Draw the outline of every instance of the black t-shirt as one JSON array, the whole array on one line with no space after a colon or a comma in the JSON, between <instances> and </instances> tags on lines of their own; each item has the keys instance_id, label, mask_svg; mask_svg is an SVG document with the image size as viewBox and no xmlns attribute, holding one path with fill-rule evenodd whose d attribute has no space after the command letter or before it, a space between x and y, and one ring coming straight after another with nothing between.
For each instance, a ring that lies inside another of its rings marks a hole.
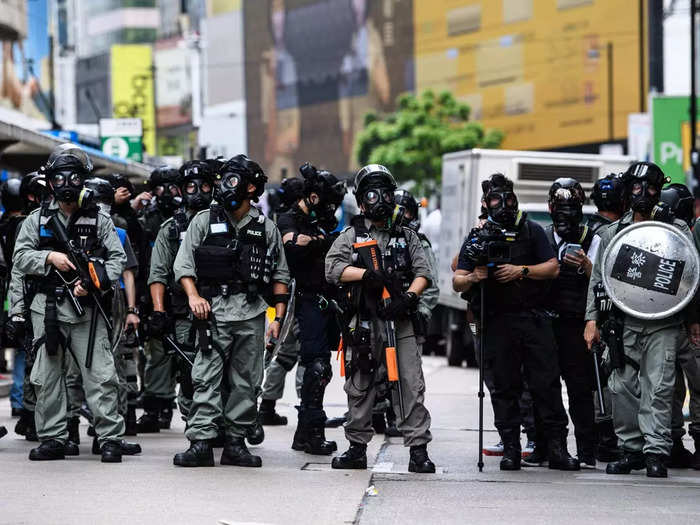
<instances>
[{"instance_id":1,"label":"black t-shirt","mask_svg":"<svg viewBox=\"0 0 700 525\"><path fill-rule=\"evenodd\" d=\"M542 263L556 257L556 255L550 243L544 228L539 224L533 221L526 220L529 229L530 241L533 246L531 261L522 263L528 265L534 265ZM465 239L459 254L457 269L469 271L474 271L474 266L466 255L466 250L468 239Z\"/></svg>"},{"instance_id":2,"label":"black t-shirt","mask_svg":"<svg viewBox=\"0 0 700 525\"><path fill-rule=\"evenodd\" d=\"M289 243L284 244L287 261L291 275L296 280L297 288L301 291L317 293L322 293L327 286L325 278L325 253L328 247L327 243L315 241L306 246L300 246ZM302 234L315 237L323 234L319 227L311 223L310 219L295 205L292 209L278 217L277 225L283 238L287 233Z\"/></svg>"}]
</instances>

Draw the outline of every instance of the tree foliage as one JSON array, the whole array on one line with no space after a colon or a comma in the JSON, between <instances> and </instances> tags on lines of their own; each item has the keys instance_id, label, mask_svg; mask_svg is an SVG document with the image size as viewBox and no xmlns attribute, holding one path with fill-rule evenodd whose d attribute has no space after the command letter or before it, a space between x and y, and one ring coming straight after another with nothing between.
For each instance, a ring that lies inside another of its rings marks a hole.
<instances>
[{"instance_id":1,"label":"tree foliage","mask_svg":"<svg viewBox=\"0 0 700 525\"><path fill-rule=\"evenodd\" d=\"M415 181L418 187L426 189L433 184L437 186L440 181L443 154L477 147L486 148L499 148L504 138L503 132L497 129L485 130L480 122L469 121L470 108L467 104L457 101L451 93L446 91L437 95L429 89L419 96L404 94L397 98L395 112L384 115L369 112L365 117L364 128L357 136L355 155L361 165L372 163L382 164L388 168L398 181Z\"/></svg>"}]
</instances>

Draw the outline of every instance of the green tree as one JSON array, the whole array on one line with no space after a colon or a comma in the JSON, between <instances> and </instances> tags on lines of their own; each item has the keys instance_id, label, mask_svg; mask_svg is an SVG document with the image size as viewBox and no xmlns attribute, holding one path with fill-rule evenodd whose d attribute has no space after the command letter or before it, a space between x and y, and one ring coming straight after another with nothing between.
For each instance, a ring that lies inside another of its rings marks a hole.
<instances>
[{"instance_id":1,"label":"green tree","mask_svg":"<svg viewBox=\"0 0 700 525\"><path fill-rule=\"evenodd\" d=\"M485 130L480 122L469 121L470 108L467 104L457 101L450 92L443 92L437 95L428 89L419 96L404 94L397 98L395 112L384 115L369 113L365 115L364 129L359 132L354 155L361 165L372 163L382 164L388 168L399 182L414 180L420 189L425 190L440 183L443 154L477 147L486 148L499 148L504 138L503 132L497 129Z\"/></svg>"}]
</instances>

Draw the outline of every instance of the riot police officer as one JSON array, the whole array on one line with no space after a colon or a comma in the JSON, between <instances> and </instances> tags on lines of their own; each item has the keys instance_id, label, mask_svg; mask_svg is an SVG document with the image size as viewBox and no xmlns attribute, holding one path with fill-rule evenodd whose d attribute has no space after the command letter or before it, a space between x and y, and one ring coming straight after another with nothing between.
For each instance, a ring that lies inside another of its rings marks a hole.
<instances>
[{"instance_id":1,"label":"riot police officer","mask_svg":"<svg viewBox=\"0 0 700 525\"><path fill-rule=\"evenodd\" d=\"M595 388L594 367L582 336L589 278L592 270L592 260L596 255L599 239L588 226L582 225L585 195L581 185L574 178L559 178L550 186L548 202L552 222L545 231L559 262L560 267L559 276L553 281L548 302L557 315L552 323L558 354L560 370L567 387L569 411L574 427L579 462L583 468L595 468L596 460L595 453L596 441L593 393ZM538 442L533 456L543 452L542 443ZM533 461L532 455L527 461Z\"/></svg>"},{"instance_id":2,"label":"riot police officer","mask_svg":"<svg viewBox=\"0 0 700 525\"><path fill-rule=\"evenodd\" d=\"M601 227L607 226L621 217L625 210L625 186L620 175L614 174L610 174L605 177L600 179L595 182L591 193L591 199L594 203L597 209L596 213L589 218L586 225L589 228L596 234Z\"/></svg>"},{"instance_id":3,"label":"riot police officer","mask_svg":"<svg viewBox=\"0 0 700 525\"><path fill-rule=\"evenodd\" d=\"M251 203L262 195L267 178L258 164L239 154L225 163L219 171L220 181L216 188L216 205L197 214L191 221L174 263L174 273L188 297L189 306L197 320L197 352L192 372L194 390L192 406L188 418L186 435L192 444L188 450L175 456L173 462L180 466L214 466L211 442L217 435L217 420L222 412L221 382L226 377L230 393L223 408L226 442L221 458L221 464L260 468L263 459L248 452L244 439L248 428L254 425L257 415L256 405L257 389L262 381L266 302L263 295L275 306L276 317L268 329L268 336L278 337L280 322L285 313L289 275L281 237L274 223L262 215Z\"/></svg>"},{"instance_id":4,"label":"riot police officer","mask_svg":"<svg viewBox=\"0 0 700 525\"><path fill-rule=\"evenodd\" d=\"M522 389L524 370L547 443L549 469L579 470L579 462L568 454L566 442L567 417L563 407L559 377L560 373L552 326L552 316L545 308L549 282L559 276L559 263L542 227L527 218L525 213L518 210L518 200L511 180L497 172L482 184L488 216L485 224L466 239L460 253L458 268L453 278L453 289L459 292L468 292L480 282L485 310L481 312L484 328L481 340L484 347L484 358L493 373L493 388L491 395L495 416L495 424L501 436L504 447L500 470L519 470L521 462L520 425L521 418L518 400ZM495 240L482 242L483 235ZM469 303L478 304L473 295Z\"/></svg>"},{"instance_id":5,"label":"riot police officer","mask_svg":"<svg viewBox=\"0 0 700 525\"><path fill-rule=\"evenodd\" d=\"M337 349L340 333L334 311L329 302L334 298L333 289L326 283L324 271L325 256L330 244L329 231L323 228L334 215L345 194L345 185L330 172L318 169L307 163L299 168L304 180L303 196L287 212L280 216L277 223L283 240L291 275L296 280L296 306L294 314L299 325L300 363L304 368L297 427L292 444L293 449L319 455L329 455L337 448L335 443L325 440L325 429L326 415L323 409L323 400L325 389L332 376L330 360L331 351Z\"/></svg>"},{"instance_id":6,"label":"riot police officer","mask_svg":"<svg viewBox=\"0 0 700 525\"><path fill-rule=\"evenodd\" d=\"M64 446L68 434L66 416L66 397L63 363L69 351L78 362L89 406L93 414L103 462L121 462L120 438L124 432L124 420L118 415L117 398L117 376L107 333L106 321L96 311L101 292L121 275L126 258L113 225L108 216L89 204L83 185L92 170L92 164L85 152L70 143L55 149L42 169L54 198L30 214L23 223L16 242L14 264L24 274L36 276L39 281L39 290L31 305L35 341L36 357L31 379L37 393L35 420L41 445L30 452L30 460L52 460L64 458ZM91 273L97 277L89 280L75 276L76 267L67 254L68 247L58 239L61 226L67 231L67 236L90 257ZM77 304L86 312L82 317Z\"/></svg>"},{"instance_id":7,"label":"riot police officer","mask_svg":"<svg viewBox=\"0 0 700 525\"><path fill-rule=\"evenodd\" d=\"M162 167L153 171L149 184L156 201L146 209L143 217L146 236L154 241L153 248L148 248L151 255L148 265L155 274L146 277L150 291L149 299L153 301L153 311L149 318L149 338L146 345L146 362L144 376L143 414L138 422L138 432L150 433L169 428L172 417L172 403L175 398L176 376L178 360L171 348L165 348L162 337L169 331L169 319L165 309L164 296L166 287L172 277L172 264L178 247L192 214L208 208L213 198L214 189L213 176L208 162L195 160L184 163L179 171L168 167ZM179 303L170 305L177 320L184 321L188 313L182 290L173 290L172 300ZM161 236L156 257L151 256L166 221L169 225ZM188 212L181 211L173 218L183 203ZM169 239L170 233L177 234L172 245ZM182 398L181 409L189 403ZM162 260L169 260L168 266L163 266ZM157 228L151 236L151 228ZM186 328L180 323L181 329Z\"/></svg>"},{"instance_id":8,"label":"riot police officer","mask_svg":"<svg viewBox=\"0 0 700 525\"><path fill-rule=\"evenodd\" d=\"M616 325L612 335L622 332L621 341L612 336L606 342L613 352L624 356L612 371L608 384L611 392L615 431L624 456L618 461L609 463L606 469L607 474L628 474L633 470L645 469L648 477L667 477L666 461L672 449L671 426L672 399L675 380L675 367L666 365L676 360L676 351L680 346L682 317L679 313L660 319L643 319L612 309ZM626 191L625 195L630 209L620 220L610 225L600 236L601 240L589 285L584 336L589 347L601 340L597 323L605 313L605 305L610 304L602 288L603 255L614 236L632 224L649 220L658 202L662 187L668 180L660 168L653 163L642 162L631 165L623 175ZM691 236L687 226L682 220L674 220L673 224Z\"/></svg>"},{"instance_id":9,"label":"riot police officer","mask_svg":"<svg viewBox=\"0 0 700 525\"><path fill-rule=\"evenodd\" d=\"M429 412L423 403L425 387L420 352L411 320L418 306L420 296L430 283L432 275L419 239L411 229L393 226L391 220L395 206L396 181L386 167L373 164L361 168L355 178L355 198L362 211L333 243L326 257L326 278L329 283L346 288L343 292L346 317L342 324L344 331L346 383L344 388L348 398L348 421L345 425L345 434L350 444L349 450L331 461L334 469L363 469L367 467L366 448L372 437L372 413L377 394L375 376L381 362L391 374L394 410L399 414L398 428L404 436L404 446L410 447L409 472L435 473L435 466L428 456L427 445L431 440Z\"/></svg>"},{"instance_id":10,"label":"riot police officer","mask_svg":"<svg viewBox=\"0 0 700 525\"><path fill-rule=\"evenodd\" d=\"M176 370L180 381L178 404L182 416L186 419L192 402L192 391L191 368L187 360L194 361L194 351L195 335L189 315L187 297L180 284L174 280L173 265L176 256L192 217L198 212L208 208L213 198L213 176L208 166L196 161L183 164L179 180L169 180L167 184L177 183L175 187L170 186L163 192L183 203L161 226L153 247L148 283L153 306L153 311L149 319L149 335L155 344L164 351L158 358L161 363L158 367L168 376L167 383L174 383L173 375ZM163 346L163 337L174 337L177 346L187 355L178 355L174 349Z\"/></svg>"}]
</instances>

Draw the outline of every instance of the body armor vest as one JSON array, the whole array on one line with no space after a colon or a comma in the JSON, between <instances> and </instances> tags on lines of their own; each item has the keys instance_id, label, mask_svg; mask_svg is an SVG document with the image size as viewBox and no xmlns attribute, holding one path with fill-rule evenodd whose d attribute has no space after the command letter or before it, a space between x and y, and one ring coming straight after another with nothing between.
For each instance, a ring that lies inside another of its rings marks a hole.
<instances>
[{"instance_id":1,"label":"body armor vest","mask_svg":"<svg viewBox=\"0 0 700 525\"><path fill-rule=\"evenodd\" d=\"M186 233L190 220L184 209L177 209L173 215L168 231L168 240L173 254L176 254ZM177 318L181 318L185 317L189 314L188 299L182 287L179 282L173 281L172 285L169 289L171 311Z\"/></svg>"},{"instance_id":2,"label":"body armor vest","mask_svg":"<svg viewBox=\"0 0 700 525\"><path fill-rule=\"evenodd\" d=\"M96 206L88 209L79 209L72 215L66 227L69 237L77 243L77 245L84 249L89 256L100 257L105 257L106 252L98 236L98 210ZM59 211L56 209L49 209L48 203L44 203L41 208L40 217L39 240L39 250L48 250L66 253L66 248L56 240L54 235L46 226L50 218Z\"/></svg>"},{"instance_id":3,"label":"body armor vest","mask_svg":"<svg viewBox=\"0 0 700 525\"><path fill-rule=\"evenodd\" d=\"M210 209L208 233L201 245L196 249L194 255L198 281L205 286L221 288L222 285L230 287L233 293L245 292L250 296L263 294L271 283L271 277L276 257L268 247L265 226L265 216L261 214L256 218L252 218L238 233L230 223L222 205L213 205Z\"/></svg>"},{"instance_id":4,"label":"body armor vest","mask_svg":"<svg viewBox=\"0 0 700 525\"><path fill-rule=\"evenodd\" d=\"M561 262L559 276L554 282L550 292L550 305L561 317L584 317L586 308L589 278L577 268ZM585 225L576 243L581 244L584 253L588 253L594 236L593 230ZM558 244L555 242L553 226L549 225L546 230L549 241L558 257L560 249L566 242L562 240Z\"/></svg>"},{"instance_id":5,"label":"body armor vest","mask_svg":"<svg viewBox=\"0 0 700 525\"><path fill-rule=\"evenodd\" d=\"M590 216L586 224L586 225L591 231L594 235L601 227L611 224L613 221L597 213L591 216Z\"/></svg>"}]
</instances>

